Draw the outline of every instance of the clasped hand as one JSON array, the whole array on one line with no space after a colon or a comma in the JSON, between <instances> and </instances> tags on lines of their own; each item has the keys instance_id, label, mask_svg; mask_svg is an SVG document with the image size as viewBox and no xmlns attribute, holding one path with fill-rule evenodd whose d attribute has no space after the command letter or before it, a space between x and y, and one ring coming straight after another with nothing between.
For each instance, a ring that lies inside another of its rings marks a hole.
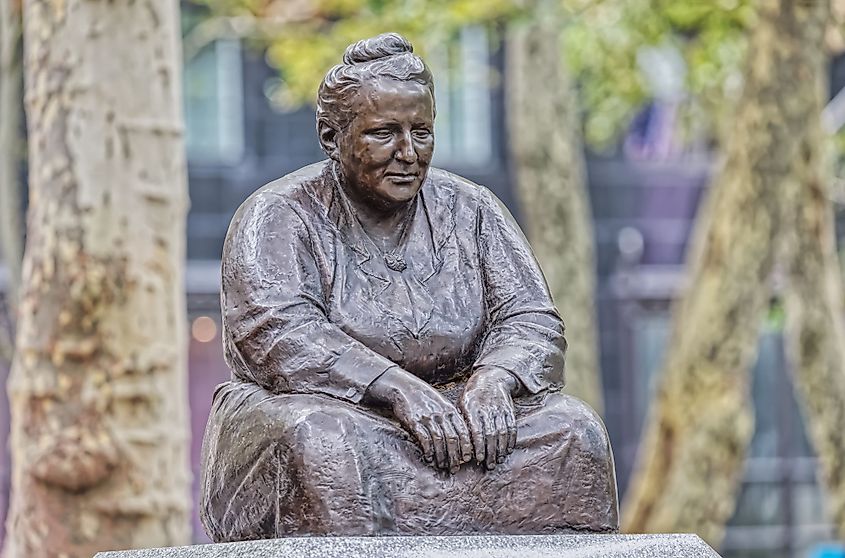
<instances>
[{"instance_id":1,"label":"clasped hand","mask_svg":"<svg viewBox=\"0 0 845 558\"><path fill-rule=\"evenodd\" d=\"M426 382L413 375L398 368L394 368L387 371L372 384L367 392L369 397L390 407L396 419L415 437L421 448L426 462L455 474L463 464L474 458L491 470L512 452L516 444L517 431L512 395L519 385L516 378L503 369L494 368L477 370L469 379L456 407Z\"/></svg>"}]
</instances>

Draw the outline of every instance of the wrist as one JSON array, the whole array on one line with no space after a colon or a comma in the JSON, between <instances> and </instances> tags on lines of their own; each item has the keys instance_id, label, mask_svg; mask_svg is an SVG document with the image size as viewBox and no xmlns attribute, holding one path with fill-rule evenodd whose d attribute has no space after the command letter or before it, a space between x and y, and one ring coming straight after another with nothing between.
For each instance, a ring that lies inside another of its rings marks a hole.
<instances>
[{"instance_id":1,"label":"wrist","mask_svg":"<svg viewBox=\"0 0 845 558\"><path fill-rule=\"evenodd\" d=\"M371 383L366 392L365 397L373 402L390 406L399 394L401 392L400 385L402 378L402 370L397 366L392 366L383 373Z\"/></svg>"},{"instance_id":2,"label":"wrist","mask_svg":"<svg viewBox=\"0 0 845 558\"><path fill-rule=\"evenodd\" d=\"M477 370L476 374L483 376L484 379L495 382L505 387L508 393L513 394L520 388L520 381L511 373L505 369L497 366Z\"/></svg>"}]
</instances>

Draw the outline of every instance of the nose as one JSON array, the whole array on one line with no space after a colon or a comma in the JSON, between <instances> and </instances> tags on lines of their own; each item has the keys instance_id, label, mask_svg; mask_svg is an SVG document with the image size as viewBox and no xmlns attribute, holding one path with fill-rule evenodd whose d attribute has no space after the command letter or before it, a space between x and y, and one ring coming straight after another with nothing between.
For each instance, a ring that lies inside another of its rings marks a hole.
<instances>
[{"instance_id":1,"label":"nose","mask_svg":"<svg viewBox=\"0 0 845 558\"><path fill-rule=\"evenodd\" d=\"M395 155L394 155L397 160L410 164L416 163L418 157L410 131L406 131L401 134Z\"/></svg>"}]
</instances>

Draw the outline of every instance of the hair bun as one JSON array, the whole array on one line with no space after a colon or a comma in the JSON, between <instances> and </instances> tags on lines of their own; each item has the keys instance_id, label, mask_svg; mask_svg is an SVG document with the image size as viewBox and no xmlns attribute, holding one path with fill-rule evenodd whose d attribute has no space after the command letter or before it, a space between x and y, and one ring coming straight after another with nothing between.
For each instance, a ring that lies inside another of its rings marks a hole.
<instances>
[{"instance_id":1,"label":"hair bun","mask_svg":"<svg viewBox=\"0 0 845 558\"><path fill-rule=\"evenodd\" d=\"M370 38L361 40L347 47L343 56L343 62L348 65L364 63L379 59L413 52L413 47L409 41L397 33L386 33Z\"/></svg>"}]
</instances>

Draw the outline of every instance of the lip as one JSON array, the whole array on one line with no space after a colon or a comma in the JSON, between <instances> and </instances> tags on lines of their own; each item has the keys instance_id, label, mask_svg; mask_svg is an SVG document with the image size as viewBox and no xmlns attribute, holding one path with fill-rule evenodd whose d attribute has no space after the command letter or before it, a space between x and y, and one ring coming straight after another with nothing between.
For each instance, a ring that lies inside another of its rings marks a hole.
<instances>
[{"instance_id":1,"label":"lip","mask_svg":"<svg viewBox=\"0 0 845 558\"><path fill-rule=\"evenodd\" d=\"M400 183L411 183L418 179L418 175L414 173L386 173L384 176L393 182Z\"/></svg>"}]
</instances>

